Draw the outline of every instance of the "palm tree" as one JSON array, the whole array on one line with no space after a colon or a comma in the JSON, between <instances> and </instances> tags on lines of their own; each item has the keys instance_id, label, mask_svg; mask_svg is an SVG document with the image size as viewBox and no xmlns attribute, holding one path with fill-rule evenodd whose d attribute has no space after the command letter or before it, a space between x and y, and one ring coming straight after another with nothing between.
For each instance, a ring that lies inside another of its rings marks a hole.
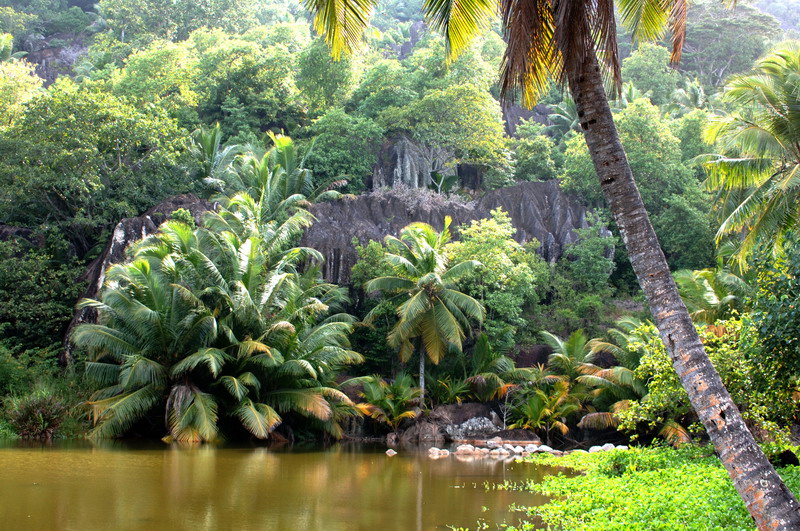
<instances>
[{"instance_id":1,"label":"palm tree","mask_svg":"<svg viewBox=\"0 0 800 531\"><path fill-rule=\"evenodd\" d=\"M684 270L676 271L673 275L693 320L697 323L712 325L719 320L731 318L734 312L742 313L747 310L746 301L753 293L753 289L746 280L724 268L697 270Z\"/></svg>"},{"instance_id":2,"label":"palm tree","mask_svg":"<svg viewBox=\"0 0 800 531\"><path fill-rule=\"evenodd\" d=\"M321 281L320 269L306 263L306 257L320 258L315 251L290 247L293 239L311 219L308 211L298 210L279 222L244 192L226 202L228 206L205 216L205 227L197 229L176 221L166 222L157 233L136 245L133 262L112 267L100 301L84 300L80 306L97 308L102 323L77 327L72 337L76 344L92 351L86 372L105 386L90 401L96 426L95 436L118 436L153 411L163 408L170 440L209 441L217 439L220 414L235 418L256 438L266 438L287 415L305 417L308 423L340 438L342 432L339 422L348 414L356 414L353 404L335 387L334 376L340 367L363 360L349 348L348 338L353 318L342 314L328 315L344 300L341 289ZM299 273L301 263L307 271Z\"/></svg>"},{"instance_id":3,"label":"palm tree","mask_svg":"<svg viewBox=\"0 0 800 531\"><path fill-rule=\"evenodd\" d=\"M534 381L536 372L527 368L517 368L514 360L494 349L490 344L486 333L482 333L478 336L470 361L470 375L466 380L475 396L479 401L484 402L503 398L512 389L525 382Z\"/></svg>"},{"instance_id":4,"label":"palm tree","mask_svg":"<svg viewBox=\"0 0 800 531\"><path fill-rule=\"evenodd\" d=\"M742 238L737 256L741 265L759 244L770 246L778 255L786 235L795 229L800 211L800 92L797 80L800 75L800 46L793 44L774 51L758 61L753 73L734 76L728 81L722 96L724 100L738 106L740 110L712 121L706 131L708 141L717 143L723 153L711 156L705 165L709 175L707 186L719 193L720 204L729 206L721 209L724 220L717 234L718 241L726 237Z\"/></svg>"},{"instance_id":5,"label":"palm tree","mask_svg":"<svg viewBox=\"0 0 800 531\"><path fill-rule=\"evenodd\" d=\"M671 102L666 106L666 110L673 116L678 117L697 109L703 109L712 110L711 98L707 96L703 87L697 78L693 80L685 79L682 87L676 88L671 97Z\"/></svg>"},{"instance_id":6,"label":"palm tree","mask_svg":"<svg viewBox=\"0 0 800 531\"><path fill-rule=\"evenodd\" d=\"M224 146L222 142L223 134L218 122L214 127L209 129L199 128L192 133L189 145L189 152L199 167L199 176L205 185L218 191L222 191L222 187L232 171L232 164L236 156L240 154L242 147L237 145Z\"/></svg>"},{"instance_id":7,"label":"palm tree","mask_svg":"<svg viewBox=\"0 0 800 531\"><path fill-rule=\"evenodd\" d=\"M561 138L566 136L570 133L580 132L580 120L575 103L569 95L565 95L563 101L551 108L551 112L547 117L550 124L543 131L557 138Z\"/></svg>"},{"instance_id":8,"label":"palm tree","mask_svg":"<svg viewBox=\"0 0 800 531\"><path fill-rule=\"evenodd\" d=\"M341 180L322 187L315 187L312 171L305 167L306 156L299 157L296 145L290 137L270 132L268 135L273 144L271 148L265 152L252 148L241 153L230 171L223 174L222 178L213 182L218 189L228 194L246 193L269 207L270 211L277 215L295 208L306 208L310 203L339 198L342 194L334 189L345 185L348 181Z\"/></svg>"},{"instance_id":9,"label":"palm tree","mask_svg":"<svg viewBox=\"0 0 800 531\"><path fill-rule=\"evenodd\" d=\"M459 351L470 327L470 320L481 322L485 314L484 308L478 301L458 290L457 284L464 276L473 272L481 263L474 261L466 261L450 265L443 249L451 236L449 228L452 218L446 217L442 231L438 232L426 223L414 223L401 230L400 237L387 236L385 242L387 249L383 259L393 270L396 275L375 278L366 284L366 292L380 292L391 296L390 300L396 307L398 321L387 336L389 345L398 349L402 361L406 362L415 350L419 350L420 401L424 404L425 388L425 360L426 356L435 364L439 363L452 343ZM370 322L372 315L371 311L366 320Z\"/></svg>"},{"instance_id":10,"label":"palm tree","mask_svg":"<svg viewBox=\"0 0 800 531\"><path fill-rule=\"evenodd\" d=\"M598 178L627 248L628 255L679 378L747 508L760 529L800 528L800 504L787 488L753 438L708 357L675 284L641 198L615 126L602 77L605 71L617 88L621 80L617 43L615 2L611 0L473 0L462 2L425 0L423 7L433 27L444 32L453 55L465 49L473 37L489 26L499 7L507 46L502 66L501 89L505 99L520 93L524 102L531 108L551 77L568 85L577 108L581 126ZM620 18L636 39L659 39L668 25L672 33L674 62L679 61L685 35L688 2L684 0L618 0ZM334 56L357 49L374 7L373 1L339 0L312 0L306 4L315 15L315 28L326 37Z\"/></svg>"},{"instance_id":11,"label":"palm tree","mask_svg":"<svg viewBox=\"0 0 800 531\"><path fill-rule=\"evenodd\" d=\"M616 413L628 408L632 401L642 399L647 393L647 383L636 377L635 373L646 351L643 347L651 338L644 336L642 329L644 323L634 318L628 317L617 320L616 327L607 330L609 340L593 339L586 343L593 357L602 353L614 356L616 364L608 368L603 368L591 363L584 363L580 369L581 375L576 379L593 390L594 405L599 411L589 413L582 418L578 426L583 428L603 429L619 425Z\"/></svg>"},{"instance_id":12,"label":"palm tree","mask_svg":"<svg viewBox=\"0 0 800 531\"><path fill-rule=\"evenodd\" d=\"M643 92L639 89L631 82L626 82L622 84L622 88L618 96L614 101L614 111L616 111L627 108L629 104L640 98L650 98L651 94L651 91Z\"/></svg>"},{"instance_id":13,"label":"palm tree","mask_svg":"<svg viewBox=\"0 0 800 531\"><path fill-rule=\"evenodd\" d=\"M528 429L545 433L545 440L547 444L551 444L551 431L555 430L564 435L569 434L568 419L581 409L580 403L570 391L569 385L563 381L555 383L550 392L540 389L536 389L531 393L524 393L521 399L512 407L511 416L518 419L508 427L512 429Z\"/></svg>"},{"instance_id":14,"label":"palm tree","mask_svg":"<svg viewBox=\"0 0 800 531\"><path fill-rule=\"evenodd\" d=\"M361 396L366 401L356 405L359 411L381 423L387 424L395 433L403 420L415 418L418 413L414 407L420 395L420 389L413 387L411 376L404 374L400 374L390 384L378 376L354 379L342 384L360 383L364 386Z\"/></svg>"},{"instance_id":15,"label":"palm tree","mask_svg":"<svg viewBox=\"0 0 800 531\"><path fill-rule=\"evenodd\" d=\"M582 330L578 330L569 335L566 341L548 332L542 332L541 336L545 343L552 348L553 352L548 356L548 366L553 374L557 375L568 387L572 395L582 404L588 403L591 397L590 393L591 389L580 380L580 376L587 373L589 367L593 367L595 353L592 349L588 338Z\"/></svg>"}]
</instances>

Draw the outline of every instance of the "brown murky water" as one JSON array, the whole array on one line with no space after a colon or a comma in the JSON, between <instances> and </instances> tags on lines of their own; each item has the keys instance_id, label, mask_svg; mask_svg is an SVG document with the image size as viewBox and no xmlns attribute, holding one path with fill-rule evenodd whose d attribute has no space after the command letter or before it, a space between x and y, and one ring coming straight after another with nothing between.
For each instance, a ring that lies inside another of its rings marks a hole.
<instances>
[{"instance_id":1,"label":"brown murky water","mask_svg":"<svg viewBox=\"0 0 800 531\"><path fill-rule=\"evenodd\" d=\"M466 462L453 457L430 461L424 453L404 452L389 458L378 448L341 445L315 450L255 448L99 445L82 442L26 446L18 444L0 445L0 530L266 530L279 531L422 530L447 529L448 525L475 528L479 519L490 523L517 522L522 515L508 511L510 503L529 505L546 501L526 492L486 490L485 482L520 481L558 472L554 469L488 459Z\"/></svg>"}]
</instances>

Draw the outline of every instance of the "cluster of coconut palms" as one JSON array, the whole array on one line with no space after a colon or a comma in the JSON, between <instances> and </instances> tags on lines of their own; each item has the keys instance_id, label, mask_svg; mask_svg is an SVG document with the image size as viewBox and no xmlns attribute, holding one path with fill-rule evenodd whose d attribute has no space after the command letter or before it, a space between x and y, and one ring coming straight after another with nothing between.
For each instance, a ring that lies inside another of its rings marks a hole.
<instances>
[{"instance_id":1,"label":"cluster of coconut palms","mask_svg":"<svg viewBox=\"0 0 800 531\"><path fill-rule=\"evenodd\" d=\"M348 339L353 317L336 311L347 297L339 287L323 282L315 263L322 259L315 250L294 246L301 232L313 219L304 207L308 202L310 177L297 159L291 139L274 136L274 146L260 157L251 153L232 157L230 163L209 165L208 177L230 193L217 197L219 208L206 214L199 228L189 216L177 216L163 225L158 233L139 242L131 251L131 260L109 269L100 300L82 300L80 305L98 310L99 323L78 326L71 339L90 353L86 374L101 387L90 400L95 436L117 436L136 428L166 430L166 438L179 441L213 441L221 438L224 430L245 430L257 438L266 438L288 417L304 417L305 423L339 437L341 419L357 413L348 398L334 387L334 377L341 367L361 361L361 356L350 349ZM210 160L219 159L218 130L197 134L194 145L202 156L204 143Z\"/></svg>"}]
</instances>

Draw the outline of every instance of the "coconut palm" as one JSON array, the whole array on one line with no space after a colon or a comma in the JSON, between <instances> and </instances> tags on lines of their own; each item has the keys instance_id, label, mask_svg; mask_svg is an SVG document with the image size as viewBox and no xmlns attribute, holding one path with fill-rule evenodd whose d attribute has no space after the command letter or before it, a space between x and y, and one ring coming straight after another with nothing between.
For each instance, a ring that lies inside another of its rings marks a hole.
<instances>
[{"instance_id":1,"label":"coconut palm","mask_svg":"<svg viewBox=\"0 0 800 531\"><path fill-rule=\"evenodd\" d=\"M358 379L358 383L363 385L361 396L365 401L356 405L359 411L381 423L385 424L395 432L403 420L415 418L420 411L414 408L420 395L420 389L413 387L413 382L411 376L406 374L400 374L390 384L378 376L367 377ZM344 383L355 383L354 379Z\"/></svg>"},{"instance_id":2,"label":"coconut palm","mask_svg":"<svg viewBox=\"0 0 800 531\"><path fill-rule=\"evenodd\" d=\"M547 88L550 77L567 85L575 102L583 135L604 193L627 248L631 262L679 378L745 504L760 528L800 528L800 504L788 489L756 443L708 357L673 280L641 198L614 123L603 80L604 72L618 88L621 81L616 29L616 5L622 22L637 40L662 38L668 25L671 31L674 63L679 61L685 36L688 2L684 0L526 0L469 0L462 2L427 0L422 5L433 27L444 32L453 55L465 49L476 35L488 27L499 8L506 46L501 72L501 91L505 99L517 95L530 107ZM334 56L357 49L376 1L310 0L305 4L315 14L315 27L329 42Z\"/></svg>"},{"instance_id":3,"label":"coconut palm","mask_svg":"<svg viewBox=\"0 0 800 531\"><path fill-rule=\"evenodd\" d=\"M544 132L558 138L564 137L570 133L580 132L580 120L575 103L569 95L565 95L563 101L551 108L551 112L547 117L550 124L544 128Z\"/></svg>"},{"instance_id":4,"label":"coconut palm","mask_svg":"<svg viewBox=\"0 0 800 531\"><path fill-rule=\"evenodd\" d=\"M723 221L717 233L718 241L726 237L741 238L738 256L741 265L760 243L770 248L778 255L787 234L796 229L800 208L800 91L797 80L800 75L800 46L793 44L781 47L757 61L753 73L734 76L728 80L722 98L740 109L727 116L714 119L707 128L707 140L720 148L721 154L710 156L705 165L709 175L708 186L717 191L721 204L729 207L720 209ZM729 205L731 198L735 199L733 207Z\"/></svg>"},{"instance_id":5,"label":"coconut palm","mask_svg":"<svg viewBox=\"0 0 800 531\"><path fill-rule=\"evenodd\" d=\"M580 403L570 391L569 385L563 381L555 383L549 392L542 389L536 389L532 392L524 393L516 402L511 411L511 417L517 420L508 427L512 429L527 429L545 434L545 440L547 444L551 444L551 433L554 429L563 435L569 434L568 419L577 413L581 408Z\"/></svg>"},{"instance_id":6,"label":"coconut palm","mask_svg":"<svg viewBox=\"0 0 800 531\"><path fill-rule=\"evenodd\" d=\"M470 365L469 370L471 375L466 380L475 396L479 401L484 402L502 398L512 389L523 383L533 381L536 375L530 368L517 368L513 360L490 346L488 336L483 332L478 337L470 359Z\"/></svg>"},{"instance_id":7,"label":"coconut palm","mask_svg":"<svg viewBox=\"0 0 800 531\"><path fill-rule=\"evenodd\" d=\"M421 400L424 404L425 388L425 357L429 358L434 364L438 364L452 344L458 351L471 328L470 321L482 322L486 311L478 301L458 290L458 282L465 276L473 272L481 264L476 261L466 261L451 265L444 252L444 246L450 239L450 218L446 217L442 231L437 231L426 223L414 223L401 230L400 237L387 236L385 240L386 249L384 260L394 270L394 276L377 277L366 284L366 292L383 292L395 306L398 320L387 336L388 345L398 349L401 361L407 361L416 349L419 353L419 363ZM373 316L371 311L365 321L370 322Z\"/></svg>"},{"instance_id":8,"label":"coconut palm","mask_svg":"<svg viewBox=\"0 0 800 531\"><path fill-rule=\"evenodd\" d=\"M717 321L731 318L734 312L742 313L747 310L746 302L753 293L753 289L745 279L736 275L726 268L715 268L699 270L684 270L676 271L673 275L683 298L693 319L697 323L711 325Z\"/></svg>"}]
</instances>

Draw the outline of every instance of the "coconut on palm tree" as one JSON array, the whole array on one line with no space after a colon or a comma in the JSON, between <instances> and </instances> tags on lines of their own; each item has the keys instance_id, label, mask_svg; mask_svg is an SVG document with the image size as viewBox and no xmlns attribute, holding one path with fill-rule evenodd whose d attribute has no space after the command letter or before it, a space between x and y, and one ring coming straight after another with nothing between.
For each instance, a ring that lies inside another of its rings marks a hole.
<instances>
[{"instance_id":1,"label":"coconut on palm tree","mask_svg":"<svg viewBox=\"0 0 800 531\"><path fill-rule=\"evenodd\" d=\"M466 261L451 265L444 251L444 247L451 237L449 228L452 219L446 217L442 231L437 231L426 223L413 223L401 230L400 237L387 236L385 240L386 250L384 260L392 269L395 275L375 278L366 284L366 292L382 292L395 305L398 321L386 337L389 345L398 349L401 361L406 362L416 350L419 355L420 399L424 403L425 393L425 357L438 364L452 344L461 351L463 341L471 329L471 321L481 322L485 314L484 308L478 301L458 290L458 283L464 276L473 272L481 263L474 261ZM373 315L369 314L366 321L370 321Z\"/></svg>"},{"instance_id":2,"label":"coconut on palm tree","mask_svg":"<svg viewBox=\"0 0 800 531\"><path fill-rule=\"evenodd\" d=\"M604 82L604 73L618 89L621 82L616 26L618 5L620 18L637 40L661 38L669 25L673 43L672 60L679 61L685 36L688 2L684 0L468 0L460 3L447 0L427 0L422 4L430 23L444 33L454 55L463 50L477 34L488 27L499 9L506 45L502 68L500 86L506 99L519 94L529 107L546 89L550 77L567 85L575 102L585 140L603 190L627 248L628 255L681 382L735 486L760 529L800 529L800 505L761 451L713 366L679 294L641 198L615 126ZM325 35L335 57L357 48L376 2L372 0L309 0L306 4L315 15L315 28Z\"/></svg>"}]
</instances>

